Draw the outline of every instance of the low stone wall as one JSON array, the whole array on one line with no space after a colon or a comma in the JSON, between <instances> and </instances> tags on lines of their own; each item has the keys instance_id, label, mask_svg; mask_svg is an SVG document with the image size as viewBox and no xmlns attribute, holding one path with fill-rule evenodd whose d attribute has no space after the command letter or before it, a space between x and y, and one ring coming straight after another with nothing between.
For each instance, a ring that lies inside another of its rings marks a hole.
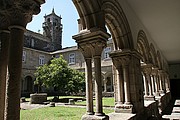
<instances>
[{"instance_id":1,"label":"low stone wall","mask_svg":"<svg viewBox=\"0 0 180 120\"><path fill-rule=\"evenodd\" d=\"M36 93L34 94L30 94L30 103L33 104L42 104L47 101L47 93Z\"/></svg>"},{"instance_id":2,"label":"low stone wall","mask_svg":"<svg viewBox=\"0 0 180 120\"><path fill-rule=\"evenodd\" d=\"M164 95L160 97L157 97L156 99L158 102L159 113L162 114L162 111L166 108L169 103L171 99L171 93L169 93L171 92L167 93Z\"/></svg>"},{"instance_id":3,"label":"low stone wall","mask_svg":"<svg viewBox=\"0 0 180 120\"><path fill-rule=\"evenodd\" d=\"M158 108L158 102L157 101L153 101L151 102L146 104L145 107L145 112L146 116L149 120L154 119L160 119L160 116ZM146 100L146 102L147 102L147 101Z\"/></svg>"}]
</instances>

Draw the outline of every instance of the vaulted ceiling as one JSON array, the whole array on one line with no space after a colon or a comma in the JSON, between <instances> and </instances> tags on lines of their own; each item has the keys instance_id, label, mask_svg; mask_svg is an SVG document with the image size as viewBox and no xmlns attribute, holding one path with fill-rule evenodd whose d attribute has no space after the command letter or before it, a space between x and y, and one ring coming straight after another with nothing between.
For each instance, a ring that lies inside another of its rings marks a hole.
<instances>
[{"instance_id":1,"label":"vaulted ceiling","mask_svg":"<svg viewBox=\"0 0 180 120\"><path fill-rule=\"evenodd\" d=\"M166 59L167 59L168 63L180 63L180 0L127 0L129 5L133 8L132 9L146 28L149 33L151 37L159 48Z\"/></svg>"}]
</instances>

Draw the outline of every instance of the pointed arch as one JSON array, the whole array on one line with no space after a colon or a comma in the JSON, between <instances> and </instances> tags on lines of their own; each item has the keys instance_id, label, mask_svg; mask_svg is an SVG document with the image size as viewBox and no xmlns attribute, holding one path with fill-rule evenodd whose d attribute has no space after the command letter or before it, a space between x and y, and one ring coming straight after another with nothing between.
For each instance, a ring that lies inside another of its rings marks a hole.
<instances>
[{"instance_id":1,"label":"pointed arch","mask_svg":"<svg viewBox=\"0 0 180 120\"><path fill-rule=\"evenodd\" d=\"M138 33L137 44L137 48L138 52L142 55L142 61L146 63L150 63L151 62L151 58L149 50L150 52L150 48L149 45L145 32L142 30L141 29Z\"/></svg>"},{"instance_id":2,"label":"pointed arch","mask_svg":"<svg viewBox=\"0 0 180 120\"><path fill-rule=\"evenodd\" d=\"M157 51L157 58L158 68L161 69L162 69L162 62L161 55L159 51Z\"/></svg>"},{"instance_id":3,"label":"pointed arch","mask_svg":"<svg viewBox=\"0 0 180 120\"><path fill-rule=\"evenodd\" d=\"M121 6L118 1L114 0L108 1L110 0L102 0L102 8L100 8L104 11L106 24L109 29L111 33L114 45L115 50L126 49L130 49L134 48L133 43L132 35L130 29L127 19L124 13L122 8L119 6Z\"/></svg>"},{"instance_id":4,"label":"pointed arch","mask_svg":"<svg viewBox=\"0 0 180 120\"><path fill-rule=\"evenodd\" d=\"M152 57L152 62L154 66L158 66L157 58L156 51L153 44L151 42L150 47L150 54Z\"/></svg>"}]
</instances>

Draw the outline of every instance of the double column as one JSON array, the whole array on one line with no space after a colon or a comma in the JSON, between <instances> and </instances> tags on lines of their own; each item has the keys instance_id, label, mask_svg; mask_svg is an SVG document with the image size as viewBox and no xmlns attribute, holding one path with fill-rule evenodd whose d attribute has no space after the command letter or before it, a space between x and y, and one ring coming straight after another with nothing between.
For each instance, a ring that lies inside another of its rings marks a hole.
<instances>
[{"instance_id":1,"label":"double column","mask_svg":"<svg viewBox=\"0 0 180 120\"><path fill-rule=\"evenodd\" d=\"M166 93L170 92L170 83L168 73L163 70L158 70L159 78L160 86L159 84L160 88L160 94L163 95Z\"/></svg>"},{"instance_id":2,"label":"double column","mask_svg":"<svg viewBox=\"0 0 180 120\"><path fill-rule=\"evenodd\" d=\"M0 40L1 38L0 65L0 93L1 97L0 102L0 120L19 120L20 118L20 90L21 80L22 58L23 43L24 37L24 33L27 23L31 21L32 19L32 15L34 14L38 14L40 11L40 4L44 3L44 1L42 0L27 0L25 1L13 1L5 2L7 1L2 1L2 5L0 9L0 20L2 20L0 24L1 33ZM3 26L8 23L6 30L2 29L2 25ZM6 15L6 19L2 18ZM28 8L24 6L25 5L29 6Z\"/></svg>"},{"instance_id":3,"label":"double column","mask_svg":"<svg viewBox=\"0 0 180 120\"><path fill-rule=\"evenodd\" d=\"M77 35L73 36L73 40L74 38L78 44L78 47L81 51L85 59L86 65L86 94L87 104L86 108L87 112L87 115L94 115L93 104L93 93L92 76L92 63L91 61L93 58L94 62L95 81L95 92L96 106L96 110L95 115L98 116L104 116L103 110L102 107L103 107L102 102L102 87L101 68L101 55L103 50L106 45L106 43L107 39L111 36L105 32L98 29L98 30L93 31L89 31L87 30L86 32L80 33Z\"/></svg>"},{"instance_id":4,"label":"double column","mask_svg":"<svg viewBox=\"0 0 180 120\"><path fill-rule=\"evenodd\" d=\"M145 92L144 98L148 100L155 100L153 93L153 89L152 84L153 86L152 81L152 73L151 75L152 71L152 64L141 64L141 66L143 73L144 84Z\"/></svg>"},{"instance_id":5,"label":"double column","mask_svg":"<svg viewBox=\"0 0 180 120\"><path fill-rule=\"evenodd\" d=\"M113 61L114 67L115 65L115 70L116 80L115 80L117 92L116 97L117 98L115 108L115 112L121 112L124 108L124 110L127 109L131 109L132 107L130 91L130 83L129 72L129 68L131 56L129 55L120 55L123 53L117 52L113 53L110 54L110 55Z\"/></svg>"},{"instance_id":6,"label":"double column","mask_svg":"<svg viewBox=\"0 0 180 120\"><path fill-rule=\"evenodd\" d=\"M153 67L152 69L152 73L154 84L154 94L155 96L159 96L160 95L159 92L159 85L158 72L158 68L157 67Z\"/></svg>"}]
</instances>

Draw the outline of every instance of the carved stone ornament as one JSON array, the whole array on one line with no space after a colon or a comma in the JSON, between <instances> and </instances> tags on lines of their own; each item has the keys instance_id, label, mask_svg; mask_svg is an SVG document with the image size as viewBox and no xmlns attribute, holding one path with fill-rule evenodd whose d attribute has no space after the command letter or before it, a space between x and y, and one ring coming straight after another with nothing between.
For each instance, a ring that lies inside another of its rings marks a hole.
<instances>
[{"instance_id":1,"label":"carved stone ornament","mask_svg":"<svg viewBox=\"0 0 180 120\"><path fill-rule=\"evenodd\" d=\"M143 73L150 75L152 71L152 64L145 64L141 65L141 66Z\"/></svg>"},{"instance_id":2,"label":"carved stone ornament","mask_svg":"<svg viewBox=\"0 0 180 120\"><path fill-rule=\"evenodd\" d=\"M26 27L27 23L31 21L32 19L32 15L35 15L39 13L40 11L40 5L44 2L41 0L7 0L0 3L1 9L0 7L0 12L6 13L6 21L10 20L10 25L19 25L23 27Z\"/></svg>"}]
</instances>

